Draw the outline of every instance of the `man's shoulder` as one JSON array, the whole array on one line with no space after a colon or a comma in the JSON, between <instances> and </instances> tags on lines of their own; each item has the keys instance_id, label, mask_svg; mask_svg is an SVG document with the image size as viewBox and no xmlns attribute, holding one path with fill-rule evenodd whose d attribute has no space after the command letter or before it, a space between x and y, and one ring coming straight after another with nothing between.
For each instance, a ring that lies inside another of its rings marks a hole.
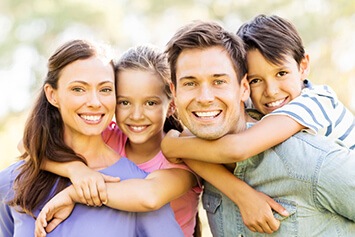
<instances>
[{"instance_id":1,"label":"man's shoulder","mask_svg":"<svg viewBox=\"0 0 355 237\"><path fill-rule=\"evenodd\" d=\"M277 149L292 149L296 153L306 153L312 151L316 151L324 153L328 153L344 149L349 150L341 141L328 138L328 137L310 134L306 132L299 132L294 135L279 145L274 148Z\"/></svg>"}]
</instances>

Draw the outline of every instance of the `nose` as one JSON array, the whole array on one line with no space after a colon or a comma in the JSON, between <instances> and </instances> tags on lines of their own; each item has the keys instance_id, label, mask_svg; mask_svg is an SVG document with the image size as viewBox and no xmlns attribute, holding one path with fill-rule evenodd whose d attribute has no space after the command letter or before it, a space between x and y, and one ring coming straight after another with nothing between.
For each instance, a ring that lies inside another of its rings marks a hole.
<instances>
[{"instance_id":1,"label":"nose","mask_svg":"<svg viewBox=\"0 0 355 237\"><path fill-rule=\"evenodd\" d=\"M101 106L101 102L100 97L96 91L92 91L94 92L88 94L88 100L87 102L88 106L93 107L99 107Z\"/></svg>"},{"instance_id":2,"label":"nose","mask_svg":"<svg viewBox=\"0 0 355 237\"><path fill-rule=\"evenodd\" d=\"M268 82L266 85L265 91L264 92L265 96L272 97L279 93L279 87L277 82Z\"/></svg>"},{"instance_id":3,"label":"nose","mask_svg":"<svg viewBox=\"0 0 355 237\"><path fill-rule=\"evenodd\" d=\"M132 110L130 114L131 119L135 120L139 120L139 119L143 118L143 110L142 106L136 105L137 106L132 106Z\"/></svg>"},{"instance_id":4,"label":"nose","mask_svg":"<svg viewBox=\"0 0 355 237\"><path fill-rule=\"evenodd\" d=\"M214 89L210 87L212 86L206 85L201 85L201 86L196 97L197 102L204 104L208 104L212 102L213 102L215 96L213 90Z\"/></svg>"}]
</instances>

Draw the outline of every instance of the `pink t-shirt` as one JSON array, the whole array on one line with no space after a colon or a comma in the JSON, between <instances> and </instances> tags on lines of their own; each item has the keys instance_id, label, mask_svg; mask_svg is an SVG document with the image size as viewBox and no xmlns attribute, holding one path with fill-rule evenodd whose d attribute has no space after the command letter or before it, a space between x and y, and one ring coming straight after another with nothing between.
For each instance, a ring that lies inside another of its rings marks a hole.
<instances>
[{"instance_id":1,"label":"pink t-shirt","mask_svg":"<svg viewBox=\"0 0 355 237\"><path fill-rule=\"evenodd\" d=\"M198 181L198 185L190 190L185 194L177 199L171 201L171 206L175 214L175 218L181 227L186 237L190 237L193 236L195 224L196 224L196 216L198 209L199 196L202 191L200 180L198 176L194 173ZM125 136L119 128L116 123L112 122L106 130L102 134L104 141L117 152L121 155L126 157L125 149L125 145L127 141L127 136ZM192 172L186 165L182 164L174 164L169 162L160 151L154 158L144 163L138 165L138 167L147 172L151 172L155 170L163 169L176 168L184 169Z\"/></svg>"}]
</instances>

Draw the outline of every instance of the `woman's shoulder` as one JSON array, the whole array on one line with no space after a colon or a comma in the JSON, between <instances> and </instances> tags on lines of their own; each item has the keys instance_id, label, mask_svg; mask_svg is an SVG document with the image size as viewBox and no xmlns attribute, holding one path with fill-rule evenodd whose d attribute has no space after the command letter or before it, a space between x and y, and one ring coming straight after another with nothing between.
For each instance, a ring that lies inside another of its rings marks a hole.
<instances>
[{"instance_id":1,"label":"woman's shoulder","mask_svg":"<svg viewBox=\"0 0 355 237\"><path fill-rule=\"evenodd\" d=\"M0 196L3 197L11 190L12 190L13 183L19 172L19 167L25 162L22 160L20 161L18 161L12 164L6 168L0 171L0 178L1 176L0 183Z\"/></svg>"}]
</instances>

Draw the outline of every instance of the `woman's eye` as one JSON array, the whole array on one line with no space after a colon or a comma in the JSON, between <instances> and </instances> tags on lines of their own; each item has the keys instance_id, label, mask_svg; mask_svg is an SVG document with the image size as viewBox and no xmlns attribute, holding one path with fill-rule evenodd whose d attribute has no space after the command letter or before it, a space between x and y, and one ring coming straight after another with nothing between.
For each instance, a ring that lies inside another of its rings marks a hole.
<instances>
[{"instance_id":1,"label":"woman's eye","mask_svg":"<svg viewBox=\"0 0 355 237\"><path fill-rule=\"evenodd\" d=\"M75 87L71 89L73 90L71 91L78 92L84 92L84 89L79 87Z\"/></svg>"},{"instance_id":2,"label":"woman's eye","mask_svg":"<svg viewBox=\"0 0 355 237\"><path fill-rule=\"evenodd\" d=\"M106 93L111 92L114 90L111 88L103 88L101 91Z\"/></svg>"}]
</instances>

